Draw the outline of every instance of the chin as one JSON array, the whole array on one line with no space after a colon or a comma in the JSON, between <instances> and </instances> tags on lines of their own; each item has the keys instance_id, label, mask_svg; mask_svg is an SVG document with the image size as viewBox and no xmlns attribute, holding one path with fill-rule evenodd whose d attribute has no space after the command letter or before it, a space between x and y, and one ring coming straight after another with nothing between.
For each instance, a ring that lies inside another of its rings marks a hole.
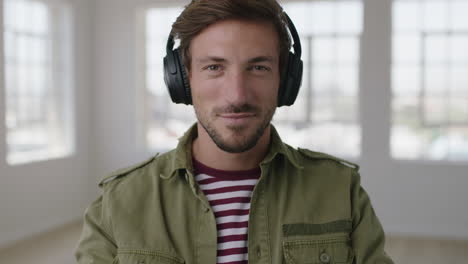
<instances>
[{"instance_id":1,"label":"chin","mask_svg":"<svg viewBox=\"0 0 468 264\"><path fill-rule=\"evenodd\" d=\"M243 126L244 127L226 128L230 133L224 133L225 136L220 140L219 139L215 140L215 144L221 149L227 152L232 153L240 153L245 152L255 147L262 136L264 132L264 130L260 134L258 126L256 128Z\"/></svg>"}]
</instances>

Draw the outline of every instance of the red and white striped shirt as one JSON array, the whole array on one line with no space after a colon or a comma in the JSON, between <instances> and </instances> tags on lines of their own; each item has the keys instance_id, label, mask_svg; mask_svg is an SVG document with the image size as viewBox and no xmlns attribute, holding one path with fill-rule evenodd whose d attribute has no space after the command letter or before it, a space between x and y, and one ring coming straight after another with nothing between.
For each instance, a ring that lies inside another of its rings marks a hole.
<instances>
[{"instance_id":1,"label":"red and white striped shirt","mask_svg":"<svg viewBox=\"0 0 468 264\"><path fill-rule=\"evenodd\" d=\"M222 264L248 264L248 223L250 207L251 194L260 176L261 172L259 167L251 170L237 171L228 171L213 169L193 159L194 170L198 184L206 196L216 217L218 242L217 249L217 263Z\"/></svg>"}]
</instances>

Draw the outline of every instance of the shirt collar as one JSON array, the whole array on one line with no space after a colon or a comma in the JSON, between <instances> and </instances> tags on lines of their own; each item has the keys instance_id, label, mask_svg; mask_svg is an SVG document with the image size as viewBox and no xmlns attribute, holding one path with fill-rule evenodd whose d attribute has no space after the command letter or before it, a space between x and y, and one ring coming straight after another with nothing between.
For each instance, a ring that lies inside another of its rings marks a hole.
<instances>
[{"instance_id":1,"label":"shirt collar","mask_svg":"<svg viewBox=\"0 0 468 264\"><path fill-rule=\"evenodd\" d=\"M172 166L171 172L168 178L172 177L179 171L184 170L193 173L192 154L192 142L198 135L197 127L197 123L195 123L185 132L183 136L179 138L179 142L177 146L171 159ZM286 157L288 161L298 169L304 168L300 165L300 161L295 154L292 148L283 142L280 137L277 131L273 125L271 125L271 138L269 151L263 160L259 165L270 163L280 154Z\"/></svg>"}]
</instances>

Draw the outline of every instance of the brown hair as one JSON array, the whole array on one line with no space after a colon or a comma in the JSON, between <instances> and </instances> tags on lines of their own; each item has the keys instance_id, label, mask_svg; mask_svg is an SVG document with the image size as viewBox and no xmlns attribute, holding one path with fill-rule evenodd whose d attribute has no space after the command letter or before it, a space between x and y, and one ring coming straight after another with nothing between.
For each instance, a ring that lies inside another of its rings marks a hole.
<instances>
[{"instance_id":1,"label":"brown hair","mask_svg":"<svg viewBox=\"0 0 468 264\"><path fill-rule=\"evenodd\" d=\"M190 70L191 59L190 52L190 43L193 38L210 25L223 20L230 19L236 19L271 22L274 26L278 34L279 40L280 60L279 62L280 72L282 72L282 66L286 63L291 45L291 40L287 30L287 20L283 13L282 7L278 4L276 0L193 0L184 9L172 26L171 34L174 38L180 40L180 44L179 48L183 63L188 70Z\"/></svg>"}]
</instances>

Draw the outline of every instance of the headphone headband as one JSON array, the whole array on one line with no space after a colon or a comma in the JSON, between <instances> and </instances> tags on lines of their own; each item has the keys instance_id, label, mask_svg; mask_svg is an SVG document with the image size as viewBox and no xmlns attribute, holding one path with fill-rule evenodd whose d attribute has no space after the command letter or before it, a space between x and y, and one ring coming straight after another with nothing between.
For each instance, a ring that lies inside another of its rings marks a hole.
<instances>
[{"instance_id":1,"label":"headphone headband","mask_svg":"<svg viewBox=\"0 0 468 264\"><path fill-rule=\"evenodd\" d=\"M300 40L300 38L294 24L286 12L283 12L286 18L287 19L289 32L290 32L293 40L293 45L294 54L299 57L301 57L302 51Z\"/></svg>"}]
</instances>

